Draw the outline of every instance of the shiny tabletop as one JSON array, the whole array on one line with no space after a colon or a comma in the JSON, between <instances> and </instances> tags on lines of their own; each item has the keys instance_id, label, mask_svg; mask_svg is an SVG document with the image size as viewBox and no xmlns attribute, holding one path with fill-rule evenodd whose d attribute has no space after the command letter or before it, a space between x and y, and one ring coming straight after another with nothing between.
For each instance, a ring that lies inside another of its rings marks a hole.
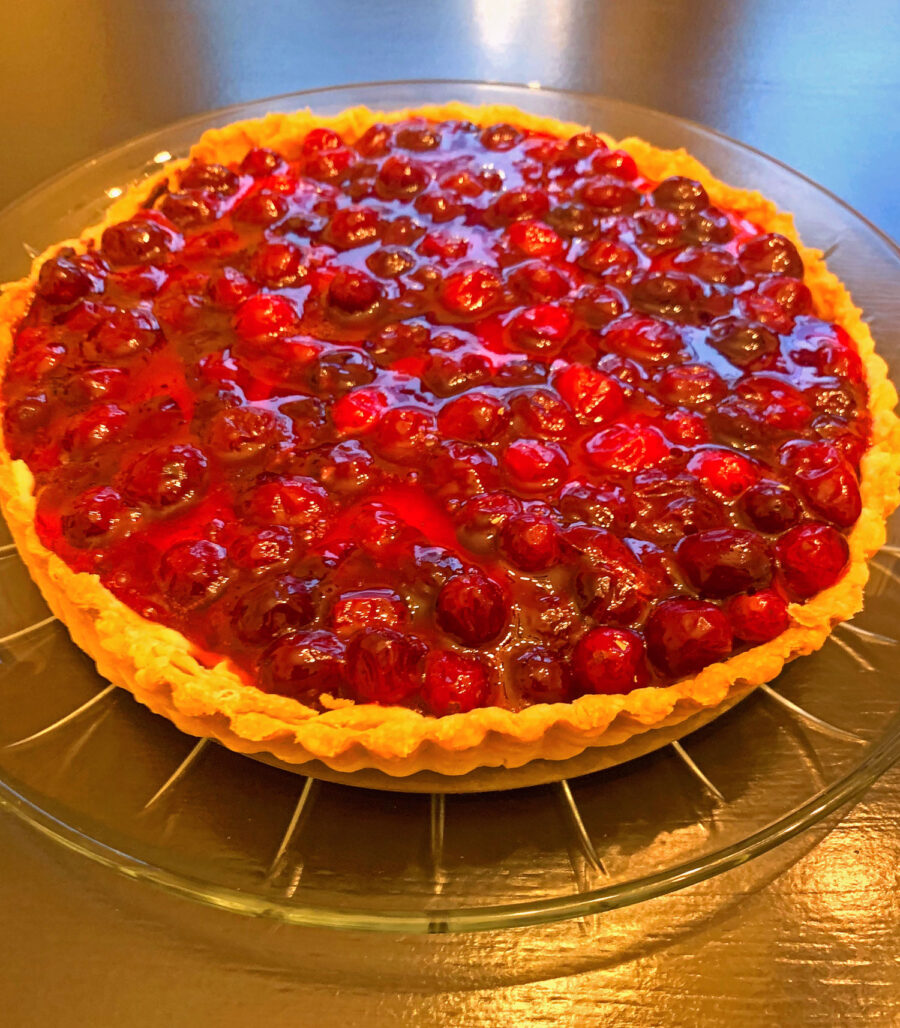
<instances>
[{"instance_id":1,"label":"shiny tabletop","mask_svg":"<svg viewBox=\"0 0 900 1028\"><path fill-rule=\"evenodd\" d=\"M9 817L0 817L0 1020L18 1026L243 1024L376 1025L900 1025L900 770L894 768L852 811L755 862L696 888L607 915L538 928L459 936L379 937L302 929L206 909L106 871L60 849ZM128 138L194 112L267 95L346 82L401 78L451 78L527 82L620 98L701 122L775 156L838 195L894 239L900 238L897 168L900 162L900 9L895 0L783 4L774 0L715 2L461 0L303 3L224 0L161 0L157 3L34 0L6 6L0 50L0 132L6 145L0 178L0 203L6 203L55 172Z\"/></svg>"}]
</instances>

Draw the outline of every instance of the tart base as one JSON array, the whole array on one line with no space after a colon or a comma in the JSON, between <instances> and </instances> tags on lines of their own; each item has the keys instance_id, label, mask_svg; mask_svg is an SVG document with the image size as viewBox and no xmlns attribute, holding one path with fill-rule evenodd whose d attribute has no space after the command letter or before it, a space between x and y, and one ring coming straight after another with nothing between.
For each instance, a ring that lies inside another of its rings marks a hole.
<instances>
[{"instance_id":1,"label":"tart base","mask_svg":"<svg viewBox=\"0 0 900 1028\"><path fill-rule=\"evenodd\" d=\"M116 599L93 574L76 573L40 543L35 530L33 484L28 467L0 448L0 504L23 559L54 613L67 625L74 641L94 658L100 673L190 734L213 738L239 753L271 754L275 760L299 769L315 760L331 774L377 773L378 788L387 788L381 776L406 779L409 791L432 791L448 775L459 781L479 768L493 769L509 783L557 780L636 757L660 730L692 731L694 717L712 720L757 685L773 680L787 661L820 648L834 624L851 617L861 609L869 557L885 543L885 519L897 505L900 439L894 408L897 397L865 323L842 283L826 269L819 252L801 246L791 219L758 193L731 189L683 151L664 151L634 137L616 143L629 150L646 176L659 179L678 173L701 181L713 201L751 218L762 230L783 233L799 247L818 313L842 326L853 338L865 367L873 427L870 446L862 460L860 478L863 512L848 537L851 563L841 581L804 604L791 605L791 627L775 639L667 687L637 689L625 695L588 695L568 704L536 705L517 712L489 707L436 719L411 710L337 701L323 715L290 698L268 694L246 684L227 660L205 665L182 634L145 619ZM354 108L332 118L319 118L306 111L240 123L206 133L192 151L196 157L226 161L240 158L250 146L273 146L289 157L309 128L326 125L354 138L375 121L394 121L417 115L439 119L463 118L484 126L505 120L567 137L584 127L531 116L510 107L451 105L385 113ZM27 309L40 264L65 244L83 250L109 224L129 217L156 185L186 164L181 159L131 188L111 207L103 223L37 257L29 277L5 287L0 298L0 367L6 367L16 324ZM429 775L425 790L406 776ZM630 756L613 756L622 746L634 746ZM530 764L533 770L509 774Z\"/></svg>"}]
</instances>

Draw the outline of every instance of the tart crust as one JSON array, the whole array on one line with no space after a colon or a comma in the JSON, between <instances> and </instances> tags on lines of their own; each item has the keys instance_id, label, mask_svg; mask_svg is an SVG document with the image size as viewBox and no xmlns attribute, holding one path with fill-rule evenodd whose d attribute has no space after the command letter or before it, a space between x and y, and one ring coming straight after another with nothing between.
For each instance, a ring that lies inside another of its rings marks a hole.
<instances>
[{"instance_id":1,"label":"tart crust","mask_svg":"<svg viewBox=\"0 0 900 1028\"><path fill-rule=\"evenodd\" d=\"M873 431L859 471L863 511L849 535L850 563L843 579L805 603L790 605L791 626L778 637L666 687L638 688L625 695L586 695L570 703L540 704L516 711L493 707L436 718L407 709L333 700L322 714L290 698L266 693L246 683L227 659L209 666L181 633L141 617L107 590L96 575L75 572L40 542L36 530L32 475L24 461L13 461L0 441L0 505L21 555L54 614L67 626L74 641L94 659L101 674L189 734L216 739L236 752L269 753L292 766L315 759L342 773L371 767L396 777L425 770L457 776L482 766L516 768L534 759L565 760L591 747L615 745L650 729L675 725L699 711L719 706L739 685L741 690L771 681L788 661L821 648L833 626L859 612L868 575L867 559L885 543L887 518L899 502L900 424L894 412L897 396L868 328L842 282L826 268L821 252L801 246L791 218L758 193L727 187L684 150L661 150L634 136L618 141L602 136L609 144L631 152L643 174L655 180L679 174L701 181L713 202L744 215L765 231L782 233L798 246L818 313L843 327L855 341L865 369ZM326 125L353 140L375 121L392 122L415 116L439 120L462 119L484 126L503 121L565 137L585 130L583 126L530 115L512 107L451 104L379 113L358 106L326 119L306 111L268 116L207 131L192 149L192 157L223 163L239 160L252 146L271 146L291 158L310 128ZM102 224L87 229L79 239L56 244L34 261L29 277L4 286L0 300L0 374L5 373L16 326L28 308L40 265L65 245L82 251L107 225L130 217L155 187L189 162L185 159L171 162L129 189L110 208Z\"/></svg>"}]
</instances>

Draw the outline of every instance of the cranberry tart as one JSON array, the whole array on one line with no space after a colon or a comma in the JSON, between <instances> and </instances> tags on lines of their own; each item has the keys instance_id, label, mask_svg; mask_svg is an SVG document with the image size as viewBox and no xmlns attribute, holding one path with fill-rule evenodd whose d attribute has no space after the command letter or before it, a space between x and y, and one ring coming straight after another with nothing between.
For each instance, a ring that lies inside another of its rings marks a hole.
<instances>
[{"instance_id":1,"label":"cranberry tart","mask_svg":"<svg viewBox=\"0 0 900 1028\"><path fill-rule=\"evenodd\" d=\"M719 707L823 643L833 625L859 611L869 556L885 541L885 519L898 501L896 394L850 295L767 199L719 183L691 157L504 108L451 105L414 111L276 115L207 132L190 153L128 190L101 224L38 258L28 279L7 285L0 299L3 434L0 501L20 551L51 607L106 676L187 731L296 764L316 758L338 772L374 767L395 776L562 759Z\"/></svg>"}]
</instances>

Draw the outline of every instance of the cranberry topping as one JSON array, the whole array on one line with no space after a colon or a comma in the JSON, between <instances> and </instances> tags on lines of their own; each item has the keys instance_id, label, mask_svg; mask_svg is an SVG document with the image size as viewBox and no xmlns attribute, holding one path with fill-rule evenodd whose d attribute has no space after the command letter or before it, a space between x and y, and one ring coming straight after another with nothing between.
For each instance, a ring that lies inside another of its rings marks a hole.
<instances>
[{"instance_id":1,"label":"cranberry topping","mask_svg":"<svg viewBox=\"0 0 900 1028\"><path fill-rule=\"evenodd\" d=\"M258 686L324 709L335 699L408 706L437 717L495 704L516 708L669 683L789 628L789 603L808 599L841 579L850 557L846 535L860 515L859 463L870 434L864 366L852 338L815 312L797 247L712 204L702 184L683 176L648 181L630 156L586 132L566 141L501 123L485 128L417 119L371 127L358 139L315 128L288 153L256 147L228 166L193 160L136 217L109 227L88 254L62 249L39 270L31 308L17 329L2 396L7 445L35 476L40 538L74 568L95 571L123 602L230 660Z\"/></svg>"}]
</instances>

